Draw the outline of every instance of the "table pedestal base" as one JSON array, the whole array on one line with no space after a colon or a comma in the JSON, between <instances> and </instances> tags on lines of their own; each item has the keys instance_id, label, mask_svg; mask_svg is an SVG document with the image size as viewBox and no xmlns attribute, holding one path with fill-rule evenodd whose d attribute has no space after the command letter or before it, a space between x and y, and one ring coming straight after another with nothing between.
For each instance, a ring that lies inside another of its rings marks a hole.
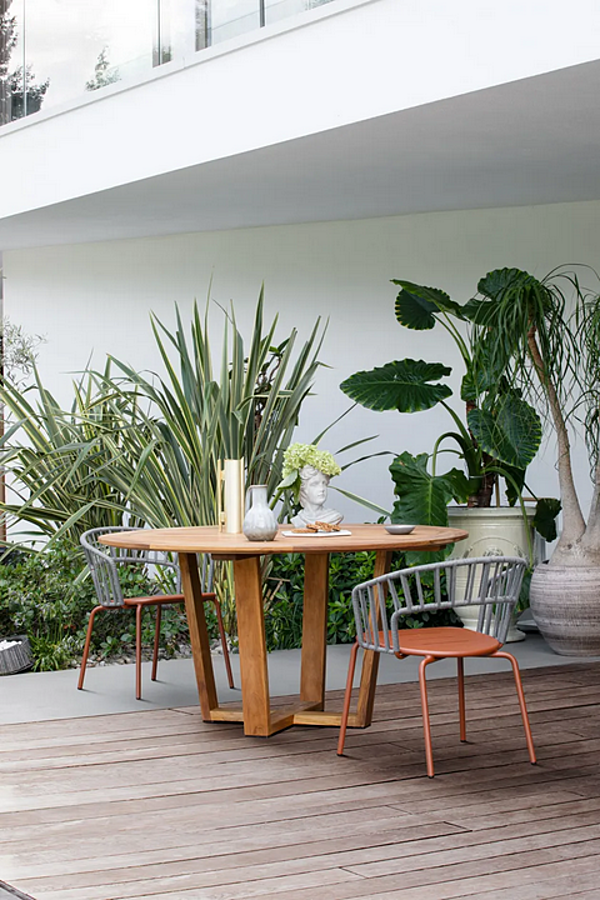
<instances>
[{"instance_id":1,"label":"table pedestal base","mask_svg":"<svg viewBox=\"0 0 600 900\"><path fill-rule=\"evenodd\" d=\"M294 725L340 726L341 712L324 711L325 692L329 553L312 553L305 556L305 586L303 620L303 635L299 700L279 708L271 706L268 671L260 561L260 556L233 556L240 657L242 707L221 707L218 702L201 595L195 556L180 553L180 563L203 721L244 722L244 734L265 737ZM378 667L378 654L366 653L364 657L356 714L349 716L350 727L367 727L371 723ZM385 574L391 563L391 552L377 551L374 576Z\"/></svg>"}]
</instances>

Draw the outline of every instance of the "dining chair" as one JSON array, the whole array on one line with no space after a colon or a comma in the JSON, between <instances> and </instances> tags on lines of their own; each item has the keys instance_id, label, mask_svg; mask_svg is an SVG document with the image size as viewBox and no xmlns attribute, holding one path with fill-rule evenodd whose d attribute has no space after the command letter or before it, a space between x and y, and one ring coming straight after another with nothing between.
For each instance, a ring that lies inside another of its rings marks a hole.
<instances>
[{"instance_id":1,"label":"dining chair","mask_svg":"<svg viewBox=\"0 0 600 900\"><path fill-rule=\"evenodd\" d=\"M457 663L460 741L466 741L466 722L464 680L464 659L470 657L506 658L512 667L530 761L534 765L536 757L517 659L502 649L520 592L526 565L523 558L489 556L448 561L407 568L370 580L354 588L352 597L357 635L350 659L337 753L343 755L358 648L401 658L420 656L419 680L424 732L427 775L433 778L434 770L426 676L427 666L442 659L455 658ZM404 624L406 617L425 612L466 608L478 608L477 631L455 626L409 628Z\"/></svg>"},{"instance_id":2,"label":"dining chair","mask_svg":"<svg viewBox=\"0 0 600 900\"><path fill-rule=\"evenodd\" d=\"M127 526L117 527L95 527L82 534L80 540L92 578L99 604L90 613L78 684L78 690L83 687L94 621L98 612L135 609L136 623L136 698L141 700L141 653L142 611L148 607L156 607L155 633L151 679L155 682L157 675L158 657L162 609L165 605L184 604L184 596L181 591L179 565L164 551L131 551L102 544L98 541L102 535L123 531L139 530ZM154 594L132 598L124 597L118 571L120 565L139 566L157 570L172 570L176 578L176 594ZM214 562L204 554L201 575L201 582L204 601L214 603L229 686L234 689L234 683L220 604L213 590Z\"/></svg>"}]
</instances>

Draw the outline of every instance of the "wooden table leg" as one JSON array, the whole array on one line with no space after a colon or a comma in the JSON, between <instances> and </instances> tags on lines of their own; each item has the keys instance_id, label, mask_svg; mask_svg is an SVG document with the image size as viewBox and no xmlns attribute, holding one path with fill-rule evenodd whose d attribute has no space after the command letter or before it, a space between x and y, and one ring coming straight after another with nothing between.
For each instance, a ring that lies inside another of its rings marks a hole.
<instances>
[{"instance_id":1,"label":"wooden table leg","mask_svg":"<svg viewBox=\"0 0 600 900\"><path fill-rule=\"evenodd\" d=\"M265 629L260 562L260 556L247 556L234 558L234 574L239 646L244 729L245 735L267 736L272 733Z\"/></svg>"},{"instance_id":2,"label":"wooden table leg","mask_svg":"<svg viewBox=\"0 0 600 900\"><path fill-rule=\"evenodd\" d=\"M306 554L305 563L304 601L300 693L301 700L309 702L314 709L323 709L325 693L327 621L329 568L329 553L322 554Z\"/></svg>"},{"instance_id":3,"label":"wooden table leg","mask_svg":"<svg viewBox=\"0 0 600 900\"><path fill-rule=\"evenodd\" d=\"M357 727L366 727L371 724L372 718L379 662L379 653L372 651L364 651L356 715L353 724ZM380 550L376 554L374 577L378 577L390 571L392 556L391 552Z\"/></svg>"},{"instance_id":4,"label":"wooden table leg","mask_svg":"<svg viewBox=\"0 0 600 900\"><path fill-rule=\"evenodd\" d=\"M190 640L198 689L200 706L203 720L211 722L211 711L218 706L217 696L204 608L204 601L197 563L195 554L179 553L179 559L186 612L190 635Z\"/></svg>"}]
</instances>

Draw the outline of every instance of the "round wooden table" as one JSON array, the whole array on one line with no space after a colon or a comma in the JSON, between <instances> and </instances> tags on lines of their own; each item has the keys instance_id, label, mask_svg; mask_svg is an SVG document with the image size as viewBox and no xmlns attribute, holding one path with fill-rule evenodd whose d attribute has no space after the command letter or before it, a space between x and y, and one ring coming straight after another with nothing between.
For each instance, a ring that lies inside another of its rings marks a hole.
<instances>
[{"instance_id":1,"label":"round wooden table","mask_svg":"<svg viewBox=\"0 0 600 900\"><path fill-rule=\"evenodd\" d=\"M339 725L341 713L324 711L329 555L334 552L376 551L374 578L389 571L393 551L437 550L467 537L468 533L459 529L419 526L409 535L390 535L382 525L351 524L342 526L350 535L315 536L305 535L283 536L292 526L280 526L276 539L269 542L250 542L241 534L226 534L213 527L169 528L116 533L99 538L104 544L130 549L167 550L178 554L202 717L206 721L242 721L247 735L268 736L293 724ZM300 691L299 700L283 708L272 709L269 686L260 561L262 555L297 553L305 554L305 576ZM242 693L242 707L220 706L218 702L196 556L208 552L213 558L233 561ZM366 728L371 722L379 654L367 653L364 658L356 713L349 718L349 726Z\"/></svg>"}]
</instances>

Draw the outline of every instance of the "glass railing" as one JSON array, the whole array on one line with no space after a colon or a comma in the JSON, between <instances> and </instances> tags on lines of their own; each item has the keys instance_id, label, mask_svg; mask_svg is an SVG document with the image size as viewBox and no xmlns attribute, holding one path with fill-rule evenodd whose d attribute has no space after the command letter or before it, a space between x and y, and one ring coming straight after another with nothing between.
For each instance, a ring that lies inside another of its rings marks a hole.
<instances>
[{"instance_id":1,"label":"glass railing","mask_svg":"<svg viewBox=\"0 0 600 900\"><path fill-rule=\"evenodd\" d=\"M332 0L0 0L0 125L70 101L117 83L134 83L155 67L174 60L191 61L196 52L288 17L326 4Z\"/></svg>"}]
</instances>

